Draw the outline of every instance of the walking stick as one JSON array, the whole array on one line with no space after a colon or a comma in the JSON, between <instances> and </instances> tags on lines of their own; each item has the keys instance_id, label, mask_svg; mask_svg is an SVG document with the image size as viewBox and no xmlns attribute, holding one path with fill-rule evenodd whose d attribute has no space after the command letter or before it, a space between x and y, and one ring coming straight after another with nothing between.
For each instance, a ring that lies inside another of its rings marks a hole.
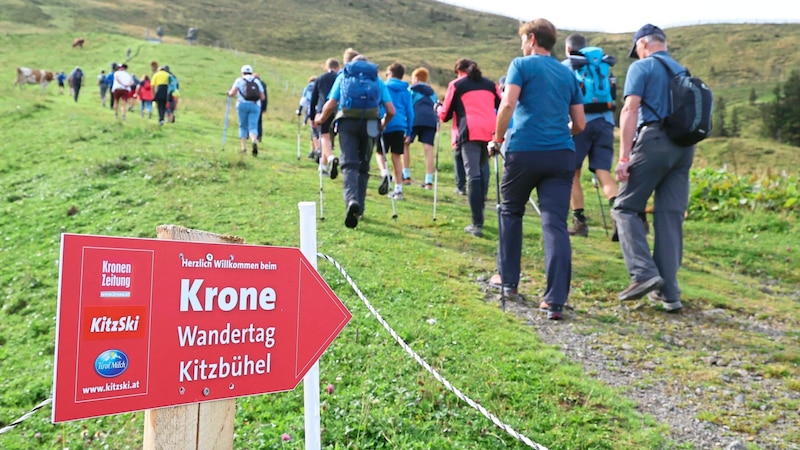
<instances>
[{"instance_id":1,"label":"walking stick","mask_svg":"<svg viewBox=\"0 0 800 450\"><path fill-rule=\"evenodd\" d=\"M299 161L301 157L301 138L300 131L301 123L300 115L298 115L297 118L297 160Z\"/></svg>"},{"instance_id":2,"label":"walking stick","mask_svg":"<svg viewBox=\"0 0 800 450\"><path fill-rule=\"evenodd\" d=\"M493 159L494 163L496 186L496 209L498 220L498 241L502 241L502 232L501 228L502 224L500 212L500 186L499 179L498 158L496 153ZM501 295L501 306L502 310L505 310L505 290L502 284L500 289ZM498 264L498 270L501 280L503 279L501 264ZM498 245L498 257L500 250L500 245ZM499 260L502 260L500 256Z\"/></svg>"},{"instance_id":3,"label":"walking stick","mask_svg":"<svg viewBox=\"0 0 800 450\"><path fill-rule=\"evenodd\" d=\"M323 205L324 201L323 190L323 176L322 171L318 170L319 178L319 189L320 203L319 207L320 211L320 221L324 221L324 214Z\"/></svg>"},{"instance_id":4,"label":"walking stick","mask_svg":"<svg viewBox=\"0 0 800 450\"><path fill-rule=\"evenodd\" d=\"M604 226L604 230L608 238L609 234L607 227L606 219L603 207L603 203L599 191L599 184L596 175L592 172L592 180L597 193L598 200L600 208Z\"/></svg>"},{"instance_id":5,"label":"walking stick","mask_svg":"<svg viewBox=\"0 0 800 450\"><path fill-rule=\"evenodd\" d=\"M225 115L223 131L222 140L222 150L224 150L224 148L226 141L226 137L229 118L229 114L231 102L231 98L229 95L227 98L227 102Z\"/></svg>"},{"instance_id":6,"label":"walking stick","mask_svg":"<svg viewBox=\"0 0 800 450\"><path fill-rule=\"evenodd\" d=\"M387 154L384 142L382 132L381 135L378 137L383 155L386 162L386 166L389 171L390 175L390 180L392 171L388 169L392 166L390 166L390 156ZM394 192L389 194L391 202L392 208L392 214L393 212L392 218L396 223L398 216L396 210L396 208L394 196Z\"/></svg>"},{"instance_id":7,"label":"walking stick","mask_svg":"<svg viewBox=\"0 0 800 450\"><path fill-rule=\"evenodd\" d=\"M436 141L435 170L434 177L434 183L433 206L433 221L436 221L437 196L438 186L438 160L440 148L440 134L439 125L437 122Z\"/></svg>"}]
</instances>

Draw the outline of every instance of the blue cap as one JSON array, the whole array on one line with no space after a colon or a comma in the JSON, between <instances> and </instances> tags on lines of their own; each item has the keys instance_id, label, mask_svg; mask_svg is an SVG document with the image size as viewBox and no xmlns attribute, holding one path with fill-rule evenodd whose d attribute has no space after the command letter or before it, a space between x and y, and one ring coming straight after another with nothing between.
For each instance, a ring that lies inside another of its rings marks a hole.
<instances>
[{"instance_id":1,"label":"blue cap","mask_svg":"<svg viewBox=\"0 0 800 450\"><path fill-rule=\"evenodd\" d=\"M650 24L646 24L636 31L633 38L633 45L630 54L630 58L638 59L638 55L636 51L636 45L637 41L643 37L651 35L656 35L660 36L666 40L666 36L662 29L654 25Z\"/></svg>"}]
</instances>

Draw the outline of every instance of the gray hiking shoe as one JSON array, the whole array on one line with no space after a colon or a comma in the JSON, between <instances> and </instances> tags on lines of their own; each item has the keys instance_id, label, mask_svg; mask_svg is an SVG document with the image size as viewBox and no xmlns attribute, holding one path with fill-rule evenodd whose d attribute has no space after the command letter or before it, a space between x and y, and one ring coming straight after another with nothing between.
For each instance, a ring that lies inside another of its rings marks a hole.
<instances>
[{"instance_id":1,"label":"gray hiking shoe","mask_svg":"<svg viewBox=\"0 0 800 450\"><path fill-rule=\"evenodd\" d=\"M482 226L479 226L472 224L464 228L464 232L467 233L471 234L476 237L483 237L482 228Z\"/></svg>"},{"instance_id":2,"label":"gray hiking shoe","mask_svg":"<svg viewBox=\"0 0 800 450\"><path fill-rule=\"evenodd\" d=\"M401 201L404 200L403 192L401 191L394 191L388 196L392 199L397 201Z\"/></svg>"},{"instance_id":3,"label":"gray hiking shoe","mask_svg":"<svg viewBox=\"0 0 800 450\"><path fill-rule=\"evenodd\" d=\"M662 292L658 290L655 290L648 293L648 298L652 301L656 302L660 302L665 311L670 313L679 311L683 307L680 300L669 301L663 296Z\"/></svg>"},{"instance_id":4,"label":"gray hiking shoe","mask_svg":"<svg viewBox=\"0 0 800 450\"><path fill-rule=\"evenodd\" d=\"M629 286L618 295L618 299L621 301L627 301L640 299L650 292L660 290L664 284L664 280L659 276L655 276L651 278L643 281L632 281Z\"/></svg>"},{"instance_id":5,"label":"gray hiking shoe","mask_svg":"<svg viewBox=\"0 0 800 450\"><path fill-rule=\"evenodd\" d=\"M570 236L577 236L588 237L588 226L585 220L582 221L575 217L573 217L573 227L568 228L568 232Z\"/></svg>"}]
</instances>

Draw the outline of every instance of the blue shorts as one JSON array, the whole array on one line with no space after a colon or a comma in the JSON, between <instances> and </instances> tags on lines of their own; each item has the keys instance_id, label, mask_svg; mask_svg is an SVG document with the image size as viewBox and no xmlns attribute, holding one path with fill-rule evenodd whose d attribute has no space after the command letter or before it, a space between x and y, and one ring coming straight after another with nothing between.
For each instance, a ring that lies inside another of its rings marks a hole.
<instances>
[{"instance_id":1,"label":"blue shorts","mask_svg":"<svg viewBox=\"0 0 800 450\"><path fill-rule=\"evenodd\" d=\"M584 159L588 156L589 162L589 171L601 170L610 171L611 169L614 156L614 136L613 132L614 126L603 118L598 118L587 123L584 131L574 136L576 170L582 167Z\"/></svg>"},{"instance_id":2,"label":"blue shorts","mask_svg":"<svg viewBox=\"0 0 800 450\"><path fill-rule=\"evenodd\" d=\"M436 132L436 128L432 127L424 126L414 126L412 129L412 133L410 137L410 142L414 142L416 137L419 137L419 141L425 144L434 145L434 143Z\"/></svg>"}]
</instances>

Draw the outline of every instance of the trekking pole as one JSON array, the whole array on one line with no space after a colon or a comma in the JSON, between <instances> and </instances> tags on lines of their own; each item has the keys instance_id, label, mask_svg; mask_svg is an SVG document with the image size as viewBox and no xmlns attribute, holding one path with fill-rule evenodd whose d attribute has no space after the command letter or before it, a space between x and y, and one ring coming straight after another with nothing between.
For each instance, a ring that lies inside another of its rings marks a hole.
<instances>
[{"instance_id":1,"label":"trekking pole","mask_svg":"<svg viewBox=\"0 0 800 450\"><path fill-rule=\"evenodd\" d=\"M225 115L223 131L222 140L222 149L224 152L224 146L225 148L227 130L229 119L229 114L231 102L231 98L229 95L227 98L227 102Z\"/></svg>"},{"instance_id":2,"label":"trekking pole","mask_svg":"<svg viewBox=\"0 0 800 450\"><path fill-rule=\"evenodd\" d=\"M390 181L391 179L390 160L388 156L386 151L382 133L379 137L378 137L384 159L386 163L387 170L389 170L390 176ZM393 212L392 218L396 223L398 216L396 210L396 208L394 196L394 192L389 194L391 202L392 208L392 214Z\"/></svg>"},{"instance_id":3,"label":"trekking pole","mask_svg":"<svg viewBox=\"0 0 800 450\"><path fill-rule=\"evenodd\" d=\"M439 125L437 122L436 141L437 141L436 146L435 165L434 182L433 205L433 221L436 221L437 194L438 184L438 161L440 146L440 136Z\"/></svg>"},{"instance_id":4,"label":"trekking pole","mask_svg":"<svg viewBox=\"0 0 800 450\"><path fill-rule=\"evenodd\" d=\"M592 180L597 193L598 200L600 208L604 226L604 230L608 238L609 234L607 227L606 219L603 207L603 203L600 195L598 179L594 173L592 173Z\"/></svg>"},{"instance_id":5,"label":"trekking pole","mask_svg":"<svg viewBox=\"0 0 800 450\"><path fill-rule=\"evenodd\" d=\"M541 217L541 212L538 206L532 198L533 197L529 196L529 201L532 206L539 216ZM499 153L503 158L505 162L505 158L503 154L502 153Z\"/></svg>"},{"instance_id":6,"label":"trekking pole","mask_svg":"<svg viewBox=\"0 0 800 450\"><path fill-rule=\"evenodd\" d=\"M300 115L298 115L297 118L297 159L299 162L301 155L301 135L300 133L301 123Z\"/></svg>"},{"instance_id":7,"label":"trekking pole","mask_svg":"<svg viewBox=\"0 0 800 450\"><path fill-rule=\"evenodd\" d=\"M319 189L320 203L319 207L320 213L320 221L324 221L324 213L323 206L324 202L323 187L323 175L322 171L318 170L319 178Z\"/></svg>"},{"instance_id":8,"label":"trekking pole","mask_svg":"<svg viewBox=\"0 0 800 450\"><path fill-rule=\"evenodd\" d=\"M496 209L498 220L498 240L501 241L502 237L500 209L501 206L500 201L500 185L499 180L498 157L496 153L494 156L494 163L496 187ZM501 291L501 307L504 312L505 310L505 290L501 284L500 293ZM498 271L500 275L501 283L503 278L501 264L498 264ZM498 253L499 251L500 246L498 246Z\"/></svg>"}]
</instances>

